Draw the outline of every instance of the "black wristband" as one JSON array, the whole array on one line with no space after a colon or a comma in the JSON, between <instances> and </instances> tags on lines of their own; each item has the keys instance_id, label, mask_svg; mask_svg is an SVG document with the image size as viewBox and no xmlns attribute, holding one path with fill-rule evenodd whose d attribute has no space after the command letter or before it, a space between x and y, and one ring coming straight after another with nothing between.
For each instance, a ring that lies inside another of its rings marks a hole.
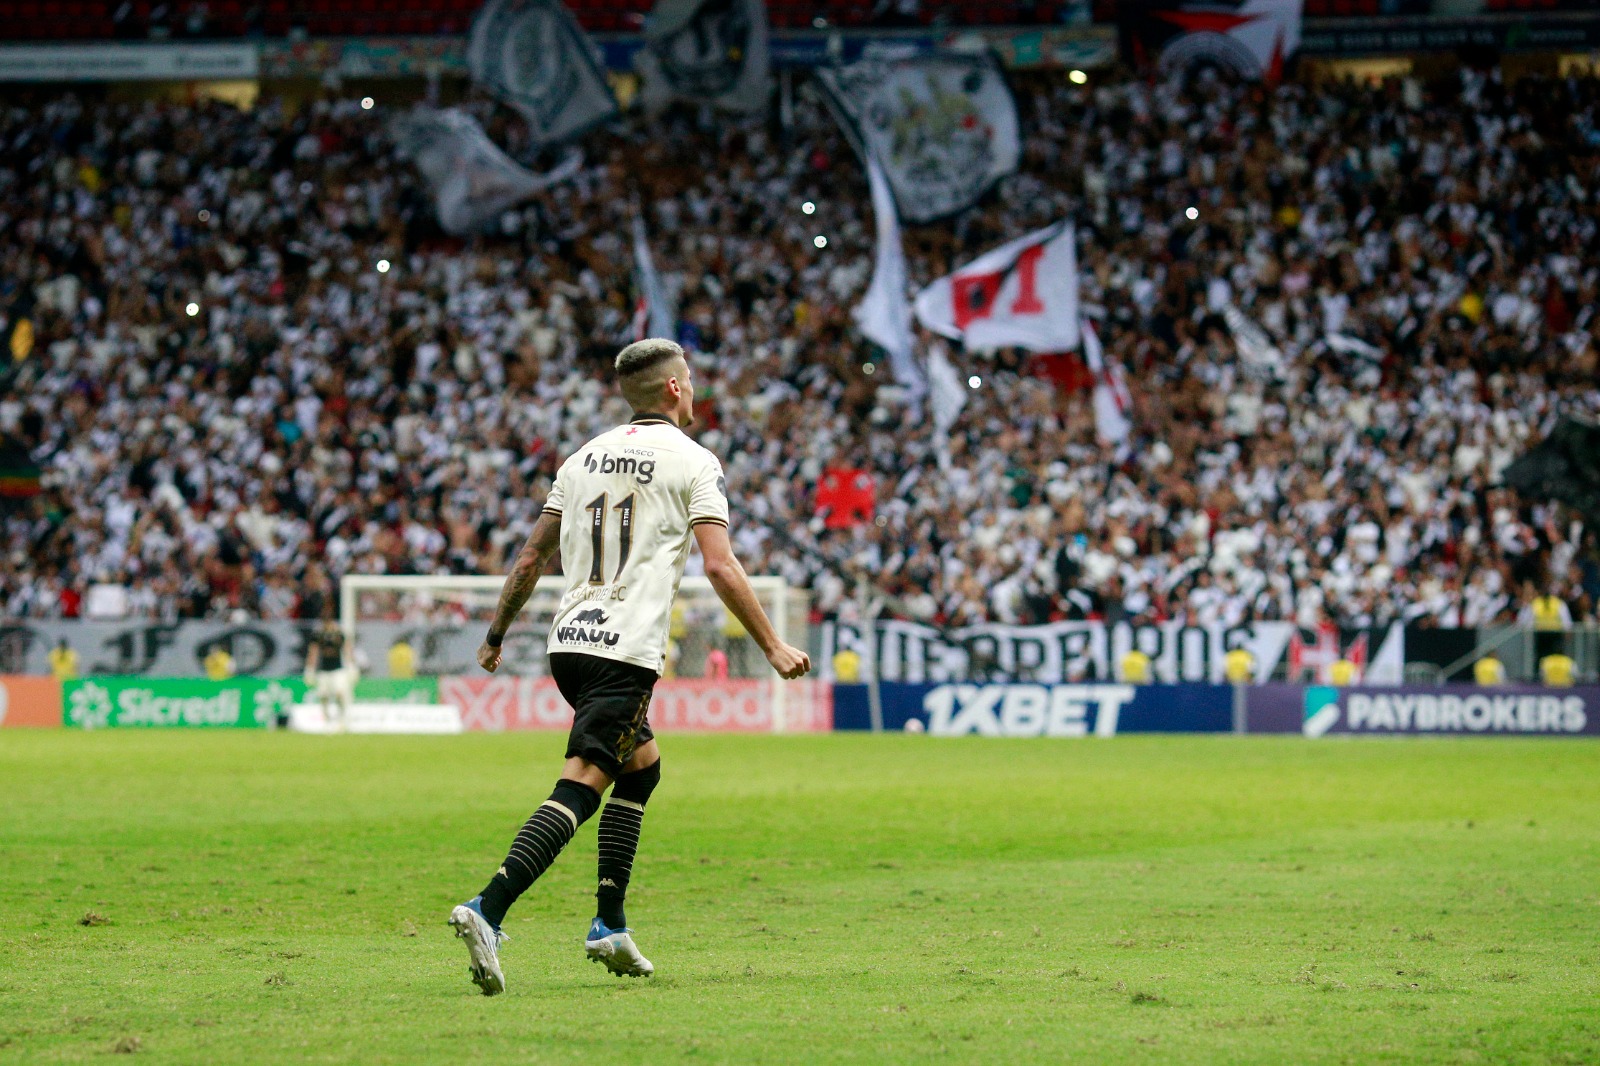
<instances>
[{"instance_id":1,"label":"black wristband","mask_svg":"<svg viewBox=\"0 0 1600 1066\"><path fill-rule=\"evenodd\" d=\"M485 642L489 647L498 649L502 646L504 634L495 634L492 630L486 635Z\"/></svg>"}]
</instances>

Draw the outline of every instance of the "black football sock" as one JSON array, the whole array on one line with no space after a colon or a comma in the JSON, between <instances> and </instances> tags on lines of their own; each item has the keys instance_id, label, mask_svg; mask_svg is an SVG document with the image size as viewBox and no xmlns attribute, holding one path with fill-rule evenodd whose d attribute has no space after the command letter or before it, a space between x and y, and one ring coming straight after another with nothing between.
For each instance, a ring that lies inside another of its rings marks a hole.
<instances>
[{"instance_id":1,"label":"black football sock","mask_svg":"<svg viewBox=\"0 0 1600 1066\"><path fill-rule=\"evenodd\" d=\"M600 803L600 795L589 784L561 778L550 796L527 821L517 835L504 862L482 893L481 908L486 919L498 929L510 905L551 865L582 823L592 816Z\"/></svg>"},{"instance_id":2,"label":"black football sock","mask_svg":"<svg viewBox=\"0 0 1600 1066\"><path fill-rule=\"evenodd\" d=\"M660 760L647 767L618 777L610 797L603 809L599 821L597 915L608 928L618 930L626 928L624 904L632 868L639 842L645 805L660 778Z\"/></svg>"}]
</instances>

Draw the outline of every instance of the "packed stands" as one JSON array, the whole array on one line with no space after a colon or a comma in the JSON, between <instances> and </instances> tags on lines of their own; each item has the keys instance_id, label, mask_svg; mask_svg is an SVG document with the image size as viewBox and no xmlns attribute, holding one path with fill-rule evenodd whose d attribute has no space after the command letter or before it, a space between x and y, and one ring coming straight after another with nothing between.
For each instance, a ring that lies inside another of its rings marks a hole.
<instances>
[{"instance_id":1,"label":"packed stands","mask_svg":"<svg viewBox=\"0 0 1600 1066\"><path fill-rule=\"evenodd\" d=\"M682 339L695 350L701 440L725 458L737 545L752 572L778 572L809 588L824 616L872 612L943 623L1083 617L1370 624L1401 618L1468 627L1514 617L1535 591L1555 591L1592 621L1600 583L1594 534L1567 514L1496 487L1500 471L1563 413L1600 411L1596 319L1600 81L1527 79L1512 86L1468 71L1459 84L1270 88L1023 77L1016 86L1026 136L1024 169L963 218L907 230L913 282L923 284L982 250L1064 215L1078 220L1084 296L1133 385L1135 434L1124 450L1100 444L1075 359L952 353L975 386L946 451L917 410L905 407L849 317L870 272L872 228L864 174L828 116L802 92L792 126L714 124L685 111L592 133L579 177L505 219L499 234L465 243L441 235L411 171L391 157L384 110L333 97L304 108L109 103L80 93L14 99L0 114L0 304L16 353L0 427L33 450L44 490L5 517L0 608L11 616L79 615L90 597L128 616L285 617L318 613L343 572L497 572L528 531L558 460L595 430L625 417L605 387L607 359L633 334L630 204L644 202L657 262L679 294ZM1231 304L1263 326L1273 344L1241 351L1222 314ZM500 113L490 131L515 149L518 122Z\"/></svg>"}]
</instances>

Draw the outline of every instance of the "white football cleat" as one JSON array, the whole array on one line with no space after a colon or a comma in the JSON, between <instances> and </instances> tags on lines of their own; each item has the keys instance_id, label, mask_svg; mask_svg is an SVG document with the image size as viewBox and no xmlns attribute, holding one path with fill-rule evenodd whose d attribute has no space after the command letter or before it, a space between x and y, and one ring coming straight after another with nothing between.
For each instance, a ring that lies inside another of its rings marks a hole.
<instances>
[{"instance_id":1,"label":"white football cleat","mask_svg":"<svg viewBox=\"0 0 1600 1066\"><path fill-rule=\"evenodd\" d=\"M457 937L467 941L470 959L469 973L484 995L491 996L504 992L505 984L498 958L498 945L508 937L488 922L481 910L481 897L475 897L465 903L454 907L448 922L455 929Z\"/></svg>"},{"instance_id":2,"label":"white football cleat","mask_svg":"<svg viewBox=\"0 0 1600 1066\"><path fill-rule=\"evenodd\" d=\"M585 941L586 956L593 962L603 962L610 972L619 977L624 976L636 977L653 975L654 965L640 953L631 936L631 930L625 929L612 931L597 917L593 922Z\"/></svg>"}]
</instances>

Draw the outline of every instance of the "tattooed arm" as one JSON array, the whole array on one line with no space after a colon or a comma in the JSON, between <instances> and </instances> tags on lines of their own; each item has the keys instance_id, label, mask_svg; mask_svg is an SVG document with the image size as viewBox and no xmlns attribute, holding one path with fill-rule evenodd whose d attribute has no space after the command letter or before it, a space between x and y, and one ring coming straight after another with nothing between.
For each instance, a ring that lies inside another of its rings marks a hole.
<instances>
[{"instance_id":1,"label":"tattooed arm","mask_svg":"<svg viewBox=\"0 0 1600 1066\"><path fill-rule=\"evenodd\" d=\"M492 673L498 669L501 657L501 643L506 632L531 595L541 575L560 545L560 514L547 511L540 515L527 541L519 553L506 579L488 635L478 651L477 660L483 668Z\"/></svg>"}]
</instances>

